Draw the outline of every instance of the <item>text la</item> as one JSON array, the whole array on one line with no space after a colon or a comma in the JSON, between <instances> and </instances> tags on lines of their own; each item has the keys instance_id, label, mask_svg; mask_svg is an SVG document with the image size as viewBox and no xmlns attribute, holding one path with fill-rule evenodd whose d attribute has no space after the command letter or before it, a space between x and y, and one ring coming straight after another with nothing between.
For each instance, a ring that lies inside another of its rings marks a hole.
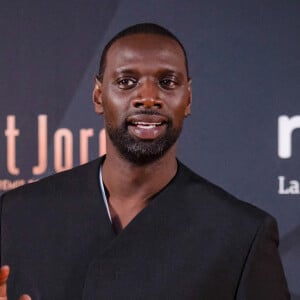
<instances>
[{"instance_id":1,"label":"text la","mask_svg":"<svg viewBox=\"0 0 300 300\"><path fill-rule=\"evenodd\" d=\"M300 186L299 181L295 180L289 180L287 183L285 176L278 176L278 182L279 186L278 191L279 194L285 194L283 195L290 194L300 194Z\"/></svg>"}]
</instances>

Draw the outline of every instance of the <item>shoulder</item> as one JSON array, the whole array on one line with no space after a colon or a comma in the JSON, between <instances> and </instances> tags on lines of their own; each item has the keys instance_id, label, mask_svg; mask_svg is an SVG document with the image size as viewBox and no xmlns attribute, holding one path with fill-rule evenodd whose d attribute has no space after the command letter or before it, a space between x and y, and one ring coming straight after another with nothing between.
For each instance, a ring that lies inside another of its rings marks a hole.
<instances>
[{"instance_id":1,"label":"shoulder","mask_svg":"<svg viewBox=\"0 0 300 300\"><path fill-rule=\"evenodd\" d=\"M213 242L216 248L224 250L228 256L241 256L237 260L242 264L249 261L251 267L260 259L262 263L267 257L271 257L269 265L265 268L269 268L273 261L280 272L280 276L283 277L277 248L279 243L278 232L278 227L275 218L265 211L251 204L238 199L226 191L198 175L185 166L180 163L180 167L182 174L182 182L184 182L184 200L185 205L182 211L186 211L186 217L192 225L194 236L198 236L200 241L204 235L207 242Z\"/></svg>"},{"instance_id":2,"label":"shoulder","mask_svg":"<svg viewBox=\"0 0 300 300\"><path fill-rule=\"evenodd\" d=\"M97 159L82 165L78 166L66 171L61 172L41 179L37 181L17 188L5 193L1 197L1 202L5 202L9 200L11 202L18 201L19 198L24 199L24 198L28 199L35 198L33 196L47 198L50 194L54 198L58 195L63 191L68 190L75 190L79 187L86 186L88 181L91 184L98 184L98 176L97 176L102 158Z\"/></svg>"},{"instance_id":3,"label":"shoulder","mask_svg":"<svg viewBox=\"0 0 300 300\"><path fill-rule=\"evenodd\" d=\"M258 228L268 219L274 220L274 218L267 212L251 204L237 198L223 189L197 174L183 164L179 162L179 169L181 173L182 182L184 182L184 188L183 186L187 206L191 212L202 214L203 209L208 216L213 220L218 220L218 224L227 224L228 227L237 227L242 228L251 227Z\"/></svg>"}]
</instances>

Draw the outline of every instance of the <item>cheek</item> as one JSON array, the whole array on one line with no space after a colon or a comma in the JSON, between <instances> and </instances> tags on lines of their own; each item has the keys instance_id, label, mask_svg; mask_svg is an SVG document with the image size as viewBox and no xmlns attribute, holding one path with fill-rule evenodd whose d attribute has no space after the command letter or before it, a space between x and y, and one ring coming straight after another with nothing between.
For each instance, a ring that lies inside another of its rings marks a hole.
<instances>
[{"instance_id":1,"label":"cheek","mask_svg":"<svg viewBox=\"0 0 300 300\"><path fill-rule=\"evenodd\" d=\"M107 89L107 90L103 92L103 100L106 104L108 106L118 107L123 108L127 108L130 103L130 97L129 93L124 92L112 87L113 88Z\"/></svg>"},{"instance_id":2,"label":"cheek","mask_svg":"<svg viewBox=\"0 0 300 300\"><path fill-rule=\"evenodd\" d=\"M126 101L125 101L119 97L119 96L112 92L108 93L103 93L103 110L104 118L106 122L119 124L124 121L125 115L126 115L127 107Z\"/></svg>"},{"instance_id":3,"label":"cheek","mask_svg":"<svg viewBox=\"0 0 300 300\"><path fill-rule=\"evenodd\" d=\"M179 110L175 112L177 113L174 115L174 120L175 118L174 122L180 123L184 123L183 122L186 116L185 112L185 110L186 112L185 107L183 107Z\"/></svg>"},{"instance_id":4,"label":"cheek","mask_svg":"<svg viewBox=\"0 0 300 300\"><path fill-rule=\"evenodd\" d=\"M185 116L187 108L189 105L190 104L188 96L185 94L183 95L180 96L182 97L173 98L171 102L170 100L168 107L169 106L170 111L174 112L173 113L174 118L179 118L177 119L181 120L185 118Z\"/></svg>"}]
</instances>

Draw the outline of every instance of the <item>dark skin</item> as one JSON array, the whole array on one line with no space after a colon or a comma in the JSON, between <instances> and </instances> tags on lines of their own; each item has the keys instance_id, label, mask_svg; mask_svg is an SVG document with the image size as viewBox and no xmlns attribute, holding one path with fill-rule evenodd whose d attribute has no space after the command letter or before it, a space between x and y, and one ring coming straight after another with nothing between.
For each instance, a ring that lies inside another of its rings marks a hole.
<instances>
[{"instance_id":1,"label":"dark skin","mask_svg":"<svg viewBox=\"0 0 300 300\"><path fill-rule=\"evenodd\" d=\"M187 76L183 51L175 41L165 36L150 34L136 34L119 39L112 45L107 54L107 62L102 82L96 79L94 91L94 104L96 113L104 115L105 123L109 122L114 126L118 127L128 114L131 116L141 109L150 109L159 111L162 115L170 117L173 121L173 126L177 128L181 127L184 119L190 114L191 98L191 83ZM103 181L109 193L109 205L115 230L119 232L147 205L150 198L168 184L175 175L177 170L176 153L176 144L174 144L164 156L150 164L140 166L128 161L121 155L107 135L107 154L103 169ZM156 139L156 134L141 134L134 129L129 132L138 139ZM164 128L160 128L158 135L164 135Z\"/></svg>"},{"instance_id":2,"label":"dark skin","mask_svg":"<svg viewBox=\"0 0 300 300\"><path fill-rule=\"evenodd\" d=\"M8 300L7 293L7 282L10 270L8 266L2 266L0 269L0 300ZM31 297L25 294L18 299L21 300L31 300Z\"/></svg>"},{"instance_id":3,"label":"dark skin","mask_svg":"<svg viewBox=\"0 0 300 300\"><path fill-rule=\"evenodd\" d=\"M129 126L128 131L136 140L146 140L150 142L164 135L166 130L165 125L153 126L152 122L156 123L171 117L174 128L181 128L185 117L190 114L191 104L191 82L188 78L183 51L175 41L168 37L152 34L136 34L121 38L114 43L108 51L106 61L106 65L102 82L96 79L93 95L94 106L96 113L104 116L105 126L109 125L116 128L129 116L136 121L136 112L147 109L157 110L161 115L153 120L142 115L138 115L138 120L144 126ZM145 165L139 165L127 160L118 150L107 135L106 145L107 153L103 168L103 180L109 195L109 206L114 228L117 233L127 226L137 214L148 205L149 199L167 185L175 175L177 170L176 153L176 143L160 158ZM2 266L0 270L0 300L7 300L6 285L9 274L9 266ZM29 295L22 295L18 300L30 300Z\"/></svg>"}]
</instances>

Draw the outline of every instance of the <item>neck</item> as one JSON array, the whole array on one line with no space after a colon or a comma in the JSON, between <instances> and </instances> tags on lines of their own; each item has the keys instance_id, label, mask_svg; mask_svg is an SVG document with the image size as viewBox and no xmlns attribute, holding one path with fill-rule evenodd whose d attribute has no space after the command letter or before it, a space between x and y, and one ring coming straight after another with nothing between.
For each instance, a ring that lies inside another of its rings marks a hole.
<instances>
[{"instance_id":1,"label":"neck","mask_svg":"<svg viewBox=\"0 0 300 300\"><path fill-rule=\"evenodd\" d=\"M107 153L103 168L103 180L105 185L109 192L110 197L124 201L129 201L135 199L135 201L147 201L152 196L161 190L165 186L166 186L175 175L177 170L177 163L175 154L176 152L176 146L174 145L164 156L152 163L140 166L128 161L122 156L118 152L113 146L107 148Z\"/></svg>"},{"instance_id":2,"label":"neck","mask_svg":"<svg viewBox=\"0 0 300 300\"><path fill-rule=\"evenodd\" d=\"M152 163L142 166L137 165L125 159L114 147L111 143L107 143L107 154L102 169L103 181L108 191L108 202L114 230L118 233L129 224L132 219L144 208L146 207L152 197L167 185L175 175L177 170L177 163L175 155L175 145L161 158Z\"/></svg>"}]
</instances>

